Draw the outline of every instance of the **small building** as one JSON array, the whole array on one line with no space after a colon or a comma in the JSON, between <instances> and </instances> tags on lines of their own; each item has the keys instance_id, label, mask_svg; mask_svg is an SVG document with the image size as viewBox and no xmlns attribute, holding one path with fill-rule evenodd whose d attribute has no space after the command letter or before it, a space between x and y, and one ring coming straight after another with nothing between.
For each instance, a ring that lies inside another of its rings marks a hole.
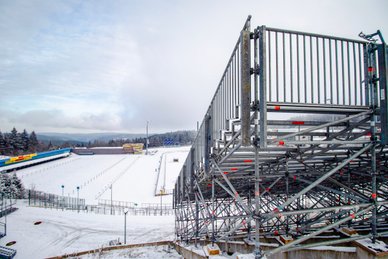
<instances>
[{"instance_id":1,"label":"small building","mask_svg":"<svg viewBox=\"0 0 388 259\"><path fill-rule=\"evenodd\" d=\"M123 150L129 153L138 154L142 154L142 152L144 145L143 143L127 143L122 146Z\"/></svg>"}]
</instances>

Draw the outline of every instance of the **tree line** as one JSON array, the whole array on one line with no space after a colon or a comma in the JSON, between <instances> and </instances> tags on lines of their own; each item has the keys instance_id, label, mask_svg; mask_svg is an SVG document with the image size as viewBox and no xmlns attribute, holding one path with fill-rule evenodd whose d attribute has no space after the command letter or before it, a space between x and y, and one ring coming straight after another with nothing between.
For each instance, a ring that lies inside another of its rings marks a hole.
<instances>
[{"instance_id":1,"label":"tree line","mask_svg":"<svg viewBox=\"0 0 388 259\"><path fill-rule=\"evenodd\" d=\"M158 147L168 145L191 145L195 139L196 131L176 131L178 132L173 132L153 135L149 136L149 147ZM127 143L142 143L146 145L146 137L138 137L140 138L126 139L114 139L107 141L96 140L92 142L90 142L85 146L90 147L119 147Z\"/></svg>"},{"instance_id":2,"label":"tree line","mask_svg":"<svg viewBox=\"0 0 388 259\"><path fill-rule=\"evenodd\" d=\"M39 152L47 150L47 146L42 143L38 141L37 137L34 131L29 134L24 128L23 132L18 132L14 126L11 132L7 133L2 133L0 130L0 154L8 156L15 156L30 153Z\"/></svg>"}]
</instances>

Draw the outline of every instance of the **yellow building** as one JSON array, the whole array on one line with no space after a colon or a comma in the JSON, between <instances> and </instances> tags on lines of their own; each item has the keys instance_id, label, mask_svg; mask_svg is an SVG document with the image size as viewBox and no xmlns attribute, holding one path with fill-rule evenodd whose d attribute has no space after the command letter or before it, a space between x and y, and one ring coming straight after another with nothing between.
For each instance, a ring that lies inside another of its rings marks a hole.
<instances>
[{"instance_id":1,"label":"yellow building","mask_svg":"<svg viewBox=\"0 0 388 259\"><path fill-rule=\"evenodd\" d=\"M125 152L137 154L142 154L142 152L144 144L142 143L127 143L123 145L123 148Z\"/></svg>"}]
</instances>

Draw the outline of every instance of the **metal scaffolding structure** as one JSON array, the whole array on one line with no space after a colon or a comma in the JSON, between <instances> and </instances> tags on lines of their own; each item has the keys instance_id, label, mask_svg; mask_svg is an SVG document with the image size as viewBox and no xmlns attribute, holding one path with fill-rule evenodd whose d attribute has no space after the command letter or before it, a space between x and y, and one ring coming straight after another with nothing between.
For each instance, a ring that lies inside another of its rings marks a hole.
<instances>
[{"instance_id":1,"label":"metal scaffolding structure","mask_svg":"<svg viewBox=\"0 0 388 259\"><path fill-rule=\"evenodd\" d=\"M248 16L213 98L200 127L196 138L175 185L173 204L176 216L176 238L182 242L194 243L207 238L210 242L242 240L254 243L256 259L263 255L260 245L260 239L273 235L291 236L293 241L270 251L266 255L294 249L319 234L335 228L350 227L367 234L375 241L379 234L388 228L388 153L387 76L388 62L387 47L380 32L370 35L359 34L363 38L358 40L258 26L252 32Z\"/></svg>"}]
</instances>

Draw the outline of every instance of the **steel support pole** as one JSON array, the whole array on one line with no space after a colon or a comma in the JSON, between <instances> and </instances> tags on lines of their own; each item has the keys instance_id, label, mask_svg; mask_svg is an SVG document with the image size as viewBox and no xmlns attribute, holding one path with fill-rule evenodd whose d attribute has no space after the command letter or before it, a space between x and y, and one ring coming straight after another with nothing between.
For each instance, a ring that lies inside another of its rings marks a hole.
<instances>
[{"instance_id":1,"label":"steel support pole","mask_svg":"<svg viewBox=\"0 0 388 259\"><path fill-rule=\"evenodd\" d=\"M374 44L369 44L367 48L368 48L368 82L370 94L370 107L373 112L371 115L370 131L371 131L371 167L371 189L372 187L371 199L373 203L373 207L371 220L372 242L375 243L377 236L377 207L376 203L377 199L376 169L376 144L377 140L376 131L376 125L377 121L376 110L378 104L377 97L377 89L376 62L376 52Z\"/></svg>"},{"instance_id":2,"label":"steel support pole","mask_svg":"<svg viewBox=\"0 0 388 259\"><path fill-rule=\"evenodd\" d=\"M197 242L199 239L199 202L196 194L195 196L195 247L197 247Z\"/></svg>"},{"instance_id":3,"label":"steel support pole","mask_svg":"<svg viewBox=\"0 0 388 259\"><path fill-rule=\"evenodd\" d=\"M212 235L211 240L212 246L214 246L215 240L215 208L216 210L215 201L215 177L213 174L212 179L212 189L211 204L212 208L211 209L211 217L212 231Z\"/></svg>"},{"instance_id":4,"label":"steel support pole","mask_svg":"<svg viewBox=\"0 0 388 259\"><path fill-rule=\"evenodd\" d=\"M241 33L241 56L240 54L241 62L241 126L242 132L241 136L242 140L242 146L248 146L251 144L250 139L250 118L251 92L250 57L250 30L243 30Z\"/></svg>"},{"instance_id":5,"label":"steel support pole","mask_svg":"<svg viewBox=\"0 0 388 259\"><path fill-rule=\"evenodd\" d=\"M266 148L267 146L267 90L267 84L266 77L267 73L266 64L266 27L262 25L259 29L259 73L260 77L259 98L260 122L260 148Z\"/></svg>"},{"instance_id":6,"label":"steel support pole","mask_svg":"<svg viewBox=\"0 0 388 259\"><path fill-rule=\"evenodd\" d=\"M255 139L254 143L255 151L255 161L254 165L255 173L255 183L254 187L255 207L254 213L255 223L255 247L254 254L256 259L261 258L262 254L261 255L260 238L260 223L261 219L260 214L261 216L260 209L260 170L262 170L262 165L259 169L259 143L261 147L261 138L259 139L259 130L258 126L259 122L259 116L257 108L255 108L254 115L254 126L255 124L254 131ZM255 104L257 104L259 100L258 91L258 74L257 72L259 67L258 60L258 51L257 40L258 32L255 28L254 35L254 72L255 70L254 77L254 92ZM262 115L262 111L260 109L260 120ZM260 128L262 124L260 121Z\"/></svg>"}]
</instances>

